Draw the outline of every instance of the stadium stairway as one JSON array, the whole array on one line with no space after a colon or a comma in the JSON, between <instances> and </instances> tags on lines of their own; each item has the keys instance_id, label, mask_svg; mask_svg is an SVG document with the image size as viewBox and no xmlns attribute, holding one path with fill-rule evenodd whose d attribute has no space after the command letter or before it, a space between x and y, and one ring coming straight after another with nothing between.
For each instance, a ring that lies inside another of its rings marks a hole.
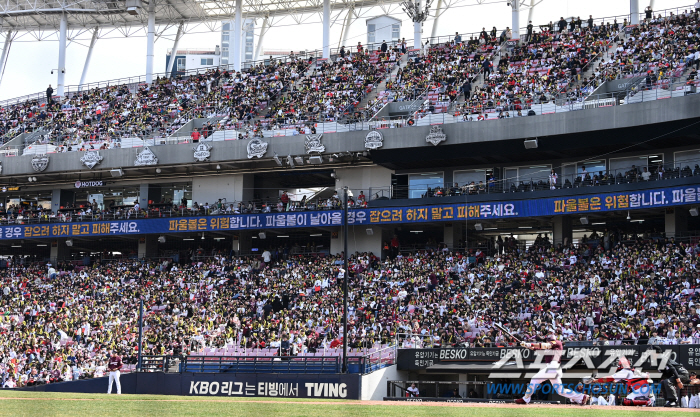
<instances>
[{"instance_id":1,"label":"stadium stairway","mask_svg":"<svg viewBox=\"0 0 700 417\"><path fill-rule=\"evenodd\" d=\"M395 79L396 76L400 68L406 66L408 59L408 54L403 54L400 58L397 65L393 68L390 74L381 82L368 94L361 100L356 107L358 109L364 109L372 99L373 100L378 97L379 93L385 90L387 85L388 81Z\"/></svg>"}]
</instances>

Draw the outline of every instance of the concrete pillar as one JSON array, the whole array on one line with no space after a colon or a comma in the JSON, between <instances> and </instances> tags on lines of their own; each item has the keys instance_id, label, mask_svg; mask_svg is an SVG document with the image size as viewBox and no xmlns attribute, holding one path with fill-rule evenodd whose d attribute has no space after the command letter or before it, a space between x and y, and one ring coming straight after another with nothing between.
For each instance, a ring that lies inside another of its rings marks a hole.
<instances>
[{"instance_id":1,"label":"concrete pillar","mask_svg":"<svg viewBox=\"0 0 700 417\"><path fill-rule=\"evenodd\" d=\"M460 384L459 387L459 394L462 399L467 398L468 390L468 386L465 384ZM460 374L458 376L459 378L459 382L467 382L467 374Z\"/></svg>"},{"instance_id":2,"label":"concrete pillar","mask_svg":"<svg viewBox=\"0 0 700 417\"><path fill-rule=\"evenodd\" d=\"M138 259L157 257L159 253L158 248L158 240L159 235L145 235L140 238L138 245Z\"/></svg>"},{"instance_id":3,"label":"concrete pillar","mask_svg":"<svg viewBox=\"0 0 700 417\"><path fill-rule=\"evenodd\" d=\"M146 78L146 83L150 85L153 81L154 67L154 54L155 32L155 1L150 1L148 8L147 40L147 47Z\"/></svg>"},{"instance_id":4,"label":"concrete pillar","mask_svg":"<svg viewBox=\"0 0 700 417\"><path fill-rule=\"evenodd\" d=\"M56 238L58 239L52 240L50 252L50 258L53 263L64 260L69 258L70 254L70 248L66 244L66 238Z\"/></svg>"},{"instance_id":5,"label":"concrete pillar","mask_svg":"<svg viewBox=\"0 0 700 417\"><path fill-rule=\"evenodd\" d=\"M59 59L57 71L58 71L57 77L57 94L62 98L65 92L65 68L67 40L67 17L64 12L61 16L59 30Z\"/></svg>"},{"instance_id":6,"label":"concrete pillar","mask_svg":"<svg viewBox=\"0 0 700 417\"><path fill-rule=\"evenodd\" d=\"M145 183L147 184L142 183L140 185L138 201L140 206L142 209L146 209L148 207L149 193L149 184Z\"/></svg>"},{"instance_id":7,"label":"concrete pillar","mask_svg":"<svg viewBox=\"0 0 700 417\"><path fill-rule=\"evenodd\" d=\"M674 207L670 208L667 208L665 214L665 233L666 237L673 237L681 235L688 231L688 220L689 212L687 208L679 207Z\"/></svg>"},{"instance_id":8,"label":"concrete pillar","mask_svg":"<svg viewBox=\"0 0 700 417\"><path fill-rule=\"evenodd\" d=\"M323 23L322 21L323 29L322 37L323 43L322 48L323 54L323 58L330 58L330 27L331 21L330 0L323 0Z\"/></svg>"},{"instance_id":9,"label":"concrete pillar","mask_svg":"<svg viewBox=\"0 0 700 417\"><path fill-rule=\"evenodd\" d=\"M555 246L560 244L564 245L572 242L572 221L570 216L557 216L553 218L553 243Z\"/></svg>"},{"instance_id":10,"label":"concrete pillar","mask_svg":"<svg viewBox=\"0 0 700 417\"><path fill-rule=\"evenodd\" d=\"M454 222L450 223L445 223L444 228L444 241L445 245L451 250L459 246L462 237L465 224L462 222Z\"/></svg>"},{"instance_id":11,"label":"concrete pillar","mask_svg":"<svg viewBox=\"0 0 700 417\"><path fill-rule=\"evenodd\" d=\"M383 167L376 166L374 167L348 168L340 168L335 170L336 178L336 184L335 188L340 194L343 187L347 186L351 192L354 199L356 200L361 190L369 201L373 200L382 196L390 197L389 193L391 185L391 176L393 171Z\"/></svg>"},{"instance_id":12,"label":"concrete pillar","mask_svg":"<svg viewBox=\"0 0 700 417\"><path fill-rule=\"evenodd\" d=\"M267 247L267 239L260 239L258 236L261 231L238 231L234 236L232 247L233 250L237 256L243 256L250 255L252 248L256 248L260 249L256 253L260 254L264 251L260 248ZM256 238L252 239L254 235Z\"/></svg>"},{"instance_id":13,"label":"concrete pillar","mask_svg":"<svg viewBox=\"0 0 700 417\"><path fill-rule=\"evenodd\" d=\"M348 251L351 255L357 252L370 252L379 257L381 256L383 240L389 240L384 238L385 232L382 228L376 225L350 225L348 237ZM342 227L337 227L338 235L337 239L331 238L331 245L330 252L332 256L343 252L344 240ZM366 231L371 228L371 235Z\"/></svg>"},{"instance_id":14,"label":"concrete pillar","mask_svg":"<svg viewBox=\"0 0 700 417\"><path fill-rule=\"evenodd\" d=\"M634 25L640 24L639 23L639 0L630 0L630 23Z\"/></svg>"},{"instance_id":15,"label":"concrete pillar","mask_svg":"<svg viewBox=\"0 0 700 417\"><path fill-rule=\"evenodd\" d=\"M195 177L193 180L193 188L192 201L201 204L208 203L212 204L218 201L218 199L225 199L227 204L242 202L247 202L253 200L254 190L254 179L253 174L233 174L229 175L219 175L208 177Z\"/></svg>"},{"instance_id":16,"label":"concrete pillar","mask_svg":"<svg viewBox=\"0 0 700 417\"><path fill-rule=\"evenodd\" d=\"M242 53L241 49L242 29L242 0L235 0L235 10L234 25L232 45L233 47L233 63L235 71L241 71L241 65Z\"/></svg>"},{"instance_id":17,"label":"concrete pillar","mask_svg":"<svg viewBox=\"0 0 700 417\"><path fill-rule=\"evenodd\" d=\"M61 204L61 190L59 189L54 189L52 192L51 206L50 209L52 212L57 213L60 208Z\"/></svg>"},{"instance_id":18,"label":"concrete pillar","mask_svg":"<svg viewBox=\"0 0 700 417\"><path fill-rule=\"evenodd\" d=\"M520 33L519 31L520 27L520 0L515 0L512 4L512 27L511 25L512 34L511 39L520 39Z\"/></svg>"}]
</instances>

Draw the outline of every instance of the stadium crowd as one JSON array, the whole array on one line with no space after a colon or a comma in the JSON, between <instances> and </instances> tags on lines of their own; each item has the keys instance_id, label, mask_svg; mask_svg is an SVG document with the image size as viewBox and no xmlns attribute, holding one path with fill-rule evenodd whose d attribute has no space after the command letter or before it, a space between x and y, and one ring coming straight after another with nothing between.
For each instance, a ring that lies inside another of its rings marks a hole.
<instances>
[{"instance_id":1,"label":"stadium crowd","mask_svg":"<svg viewBox=\"0 0 700 417\"><path fill-rule=\"evenodd\" d=\"M117 352L127 364L134 364L137 358L139 299L145 303L143 354L185 355L208 348L272 349L279 354L302 354L306 352L335 352L341 343L343 255L317 258L299 255L281 249L263 252L259 257L238 257L220 253L203 261L176 264L168 261L153 263L130 260L86 266L11 263L0 274L0 380L5 388L104 375L108 349ZM358 253L350 258L348 343L351 349L364 349L395 343L405 346L486 346L508 342L490 324L501 321L528 340L538 340L553 331L562 341L583 340L613 343L669 344L699 342L700 334L698 257L700 244L690 245L665 239L621 241L621 235L607 231L589 236L577 246L553 245L541 235L526 251L515 239L498 240L494 253L460 253L441 248L409 253L392 249L381 258L370 253Z\"/></svg>"}]
</instances>

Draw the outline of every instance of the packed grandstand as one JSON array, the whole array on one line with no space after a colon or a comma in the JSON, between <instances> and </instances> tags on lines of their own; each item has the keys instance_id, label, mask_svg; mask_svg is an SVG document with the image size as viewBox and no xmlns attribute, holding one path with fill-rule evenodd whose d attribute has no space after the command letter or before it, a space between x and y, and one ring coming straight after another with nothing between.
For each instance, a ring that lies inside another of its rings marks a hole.
<instances>
[{"instance_id":1,"label":"packed grandstand","mask_svg":"<svg viewBox=\"0 0 700 417\"><path fill-rule=\"evenodd\" d=\"M157 79L152 86L137 83L111 86L74 93L64 101L33 100L9 104L2 108L2 139L4 143L24 132L36 132L20 152L30 154L141 146L171 137L179 138L178 129L195 117L209 120L194 139L236 139L347 130L349 125L366 122L374 126L410 126L431 115L458 122L489 120L565 111L592 99L595 88L607 80L643 77L643 81L631 86L624 100L630 103L645 100L644 93L654 92L655 98L682 96L696 86L698 63L698 12L687 10L682 13L648 18L625 34L627 22L572 19L567 22L540 26L524 37L521 46L507 48L504 38L485 30L473 36L461 35L447 42L424 45L418 57L408 59L406 42L396 42L383 52L380 46L343 48L334 61L316 62L301 55L292 55L263 62L239 72L224 68L213 68L194 75ZM397 119L376 116L386 103L421 100L415 113Z\"/></svg>"},{"instance_id":2,"label":"packed grandstand","mask_svg":"<svg viewBox=\"0 0 700 417\"><path fill-rule=\"evenodd\" d=\"M4 386L11 387L104 375L107 351L116 349L133 370L138 352L138 297L145 299L144 355L290 355L341 355L342 277L343 257L310 258L279 247L261 258L239 257L217 254L205 261L146 263L131 261L83 266L10 263L2 273L2 372ZM700 276L696 270L700 246L666 240L624 235L611 231L573 246L554 246L543 237L525 251L518 250L517 242L506 240L496 253L463 253L431 249L380 260L374 253L358 253L351 257L348 344L352 351L364 353L395 344L405 347L507 346L512 342L491 326L494 322L510 323L511 331L527 340L538 341L553 331L561 341L592 341L616 344L700 344L700 318L698 307Z\"/></svg>"},{"instance_id":3,"label":"packed grandstand","mask_svg":"<svg viewBox=\"0 0 700 417\"><path fill-rule=\"evenodd\" d=\"M513 334L527 342L557 341L603 346L700 344L700 241L674 223L675 238L648 227L634 232L611 223L574 240L569 237L555 241L544 233L525 243L511 233L478 247L455 238L450 244L429 240L401 248L392 232L376 253L362 250L351 253L268 243L262 231L254 253L189 244L186 256L157 256L141 259L126 250L74 259L47 259L21 254L3 256L0 271L0 383L3 388L25 387L105 376L111 355L123 357L125 371L135 371L139 355L179 359L203 357L268 357L272 360L341 356L346 341L352 357L376 356L393 364L396 349L517 347ZM700 56L700 12L692 9L678 14L652 15L633 27L625 21L559 20L528 30L517 46L509 45L508 34L484 31L453 37L447 42L427 43L412 56L404 40L384 48L378 45L344 48L331 60L317 60L301 54L266 61L237 72L225 67L154 81L153 85L125 84L9 104L0 109L0 129L5 156L78 152L171 143L321 134L328 132L430 125L438 116L442 123L480 121L549 114L610 104L594 94L607 80L635 80L615 98L617 105L659 99L695 94ZM231 202L164 199L113 205L57 198L60 208L10 203L2 211L2 226L68 222L115 221L195 216L214 220L213 216L368 208L364 190L344 203L337 193L323 195L324 190L308 200L291 201L285 192L272 198ZM430 184L420 197L480 197L530 191L561 193L585 187L657 187L691 184L700 174L699 159L680 165L677 160L588 173L585 167L566 179L549 165L535 181L512 181L483 172L484 182ZM381 110L393 102L420 103L408 115L387 117ZM343 333L343 281L348 277L347 335ZM139 345L140 305L144 304L143 341ZM194 120L205 120L201 128L180 130ZM494 323L504 323L512 335L494 328ZM695 203L696 188L689 185L693 199L679 202Z\"/></svg>"}]
</instances>

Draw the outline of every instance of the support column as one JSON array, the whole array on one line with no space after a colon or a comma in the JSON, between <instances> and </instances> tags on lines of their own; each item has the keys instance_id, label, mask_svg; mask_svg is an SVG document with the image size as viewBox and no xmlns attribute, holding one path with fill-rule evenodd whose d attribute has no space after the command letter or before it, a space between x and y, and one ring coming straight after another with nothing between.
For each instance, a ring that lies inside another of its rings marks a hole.
<instances>
[{"instance_id":1,"label":"support column","mask_svg":"<svg viewBox=\"0 0 700 417\"><path fill-rule=\"evenodd\" d=\"M528 13L528 24L533 19L535 4L535 0L530 0L530 7Z\"/></svg>"},{"instance_id":2,"label":"support column","mask_svg":"<svg viewBox=\"0 0 700 417\"><path fill-rule=\"evenodd\" d=\"M348 11L344 24L343 30L342 31L338 48L345 45L347 41L348 35L353 19L354 12L354 8L351 7Z\"/></svg>"},{"instance_id":3,"label":"support column","mask_svg":"<svg viewBox=\"0 0 700 417\"><path fill-rule=\"evenodd\" d=\"M468 398L468 386L465 384L460 384L459 387L459 392L458 392L461 398ZM459 382L467 382L467 376L466 372L458 375L459 379Z\"/></svg>"},{"instance_id":4,"label":"support column","mask_svg":"<svg viewBox=\"0 0 700 417\"><path fill-rule=\"evenodd\" d=\"M257 254L260 254L264 251L260 248L266 248L267 240L265 239L260 239L258 236L261 231L241 231L234 235L232 249L236 256L241 256L250 255L252 248L259 248ZM255 234L256 239L252 239Z\"/></svg>"},{"instance_id":5,"label":"support column","mask_svg":"<svg viewBox=\"0 0 700 417\"><path fill-rule=\"evenodd\" d=\"M653 8L652 9L653 11L654 7L654 0L650 0L649 5L649 7Z\"/></svg>"},{"instance_id":6,"label":"support column","mask_svg":"<svg viewBox=\"0 0 700 417\"><path fill-rule=\"evenodd\" d=\"M50 260L55 264L59 261L61 261L69 258L70 254L70 247L67 246L65 238L58 238L51 241L50 256Z\"/></svg>"},{"instance_id":7,"label":"support column","mask_svg":"<svg viewBox=\"0 0 700 417\"><path fill-rule=\"evenodd\" d=\"M553 237L552 241L556 248L559 244L566 245L570 244L572 241L572 221L570 216L557 216L553 218Z\"/></svg>"},{"instance_id":8,"label":"support column","mask_svg":"<svg viewBox=\"0 0 700 417\"><path fill-rule=\"evenodd\" d=\"M145 235L140 238L138 245L138 259L157 257L159 252L158 249L158 235Z\"/></svg>"},{"instance_id":9,"label":"support column","mask_svg":"<svg viewBox=\"0 0 700 417\"><path fill-rule=\"evenodd\" d=\"M323 3L323 43L322 48L323 54L323 58L330 58L330 19L331 12L330 9L330 0L324 0Z\"/></svg>"},{"instance_id":10,"label":"support column","mask_svg":"<svg viewBox=\"0 0 700 417\"><path fill-rule=\"evenodd\" d=\"M147 45L146 78L146 83L150 85L153 81L154 67L154 54L155 32L155 1L149 2L148 16L147 39Z\"/></svg>"},{"instance_id":11,"label":"support column","mask_svg":"<svg viewBox=\"0 0 700 417\"><path fill-rule=\"evenodd\" d=\"M53 189L52 194L51 204L50 211L54 213L57 213L61 206L61 189Z\"/></svg>"},{"instance_id":12,"label":"support column","mask_svg":"<svg viewBox=\"0 0 700 417\"><path fill-rule=\"evenodd\" d=\"M64 12L61 16L59 30L59 56L58 69L57 92L58 96L62 97L64 96L65 82L65 67L66 55L67 33L67 17Z\"/></svg>"},{"instance_id":13,"label":"support column","mask_svg":"<svg viewBox=\"0 0 700 417\"><path fill-rule=\"evenodd\" d=\"M444 236L443 240L445 244L450 250L454 251L454 249L458 247L462 239L464 223L462 222L455 222L453 223L446 223L444 227Z\"/></svg>"},{"instance_id":14,"label":"support column","mask_svg":"<svg viewBox=\"0 0 700 417\"><path fill-rule=\"evenodd\" d=\"M233 35L232 45L233 53L233 65L235 71L241 71L241 56L242 22L242 0L235 0L235 13Z\"/></svg>"},{"instance_id":15,"label":"support column","mask_svg":"<svg viewBox=\"0 0 700 417\"><path fill-rule=\"evenodd\" d=\"M9 55L9 53L13 39L13 35L12 31L8 31L6 36L2 53L0 57L0 82L1 84L4 73L5 65Z\"/></svg>"},{"instance_id":16,"label":"support column","mask_svg":"<svg viewBox=\"0 0 700 417\"><path fill-rule=\"evenodd\" d=\"M82 91L83 85L85 81L89 66L94 46L96 42L99 30L97 26L94 30L89 47L83 70L80 81L79 86L79 91Z\"/></svg>"},{"instance_id":17,"label":"support column","mask_svg":"<svg viewBox=\"0 0 700 417\"><path fill-rule=\"evenodd\" d=\"M639 23L639 0L630 0L630 23L634 25L640 24Z\"/></svg>"},{"instance_id":18,"label":"support column","mask_svg":"<svg viewBox=\"0 0 700 417\"><path fill-rule=\"evenodd\" d=\"M166 71L166 75L168 78L172 77L172 71L174 64L177 59L177 51L180 39L183 34L183 30L184 22L181 22L178 27L178 29L171 53L171 55Z\"/></svg>"},{"instance_id":19,"label":"support column","mask_svg":"<svg viewBox=\"0 0 700 417\"><path fill-rule=\"evenodd\" d=\"M665 214L665 233L666 237L676 237L688 231L688 218L689 212L687 208L679 207L667 208Z\"/></svg>"},{"instance_id":20,"label":"support column","mask_svg":"<svg viewBox=\"0 0 700 417\"><path fill-rule=\"evenodd\" d=\"M520 25L520 0L514 0L512 3L512 23L511 27L512 33L511 39L520 39L520 31L519 33Z\"/></svg>"},{"instance_id":21,"label":"support column","mask_svg":"<svg viewBox=\"0 0 700 417\"><path fill-rule=\"evenodd\" d=\"M351 255L357 252L372 252L376 257L381 257L382 251L382 243L383 229L376 225L349 225L348 242L348 252ZM338 239L331 239L331 256L341 253L343 250L344 237L342 227L337 227ZM367 229L371 229L371 235L368 234Z\"/></svg>"},{"instance_id":22,"label":"support column","mask_svg":"<svg viewBox=\"0 0 700 417\"><path fill-rule=\"evenodd\" d=\"M413 44L414 49L421 49L421 38L422 26L422 22L414 22L414 46Z\"/></svg>"},{"instance_id":23,"label":"support column","mask_svg":"<svg viewBox=\"0 0 700 417\"><path fill-rule=\"evenodd\" d=\"M148 207L149 185L150 184L144 183L140 184L140 185L138 201L141 208L141 209L145 209Z\"/></svg>"},{"instance_id":24,"label":"support column","mask_svg":"<svg viewBox=\"0 0 700 417\"><path fill-rule=\"evenodd\" d=\"M269 24L268 19L268 17L265 17L263 21L262 27L261 30L256 47L255 52L253 59L253 61L257 61L259 56L262 51L264 37L268 29Z\"/></svg>"},{"instance_id":25,"label":"support column","mask_svg":"<svg viewBox=\"0 0 700 417\"><path fill-rule=\"evenodd\" d=\"M439 25L439 21L440 15L442 12L443 1L442 0L438 0L437 6L436 7L435 16L434 20L431 34L431 38L436 38L437 36L437 30ZM431 44L435 41L431 40Z\"/></svg>"}]
</instances>

